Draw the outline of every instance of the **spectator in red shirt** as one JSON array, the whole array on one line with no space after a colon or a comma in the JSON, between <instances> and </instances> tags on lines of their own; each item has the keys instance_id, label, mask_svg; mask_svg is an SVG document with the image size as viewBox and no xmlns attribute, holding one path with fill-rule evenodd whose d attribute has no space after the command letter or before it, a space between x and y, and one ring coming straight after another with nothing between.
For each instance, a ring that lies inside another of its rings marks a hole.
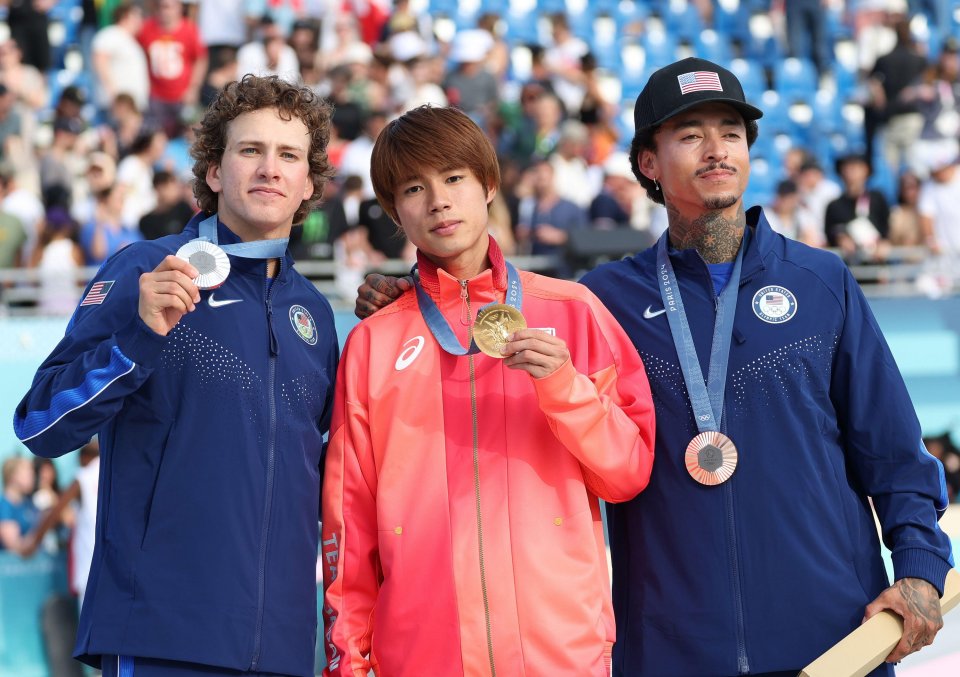
<instances>
[{"instance_id":1,"label":"spectator in red shirt","mask_svg":"<svg viewBox=\"0 0 960 677\"><path fill-rule=\"evenodd\" d=\"M169 137L178 136L182 130L183 108L196 106L199 98L199 93L207 68L207 50L201 40L197 26L189 19L184 16L181 0L158 0L154 14L145 21L138 38L147 56L150 81L150 113L163 128Z\"/></svg>"}]
</instances>

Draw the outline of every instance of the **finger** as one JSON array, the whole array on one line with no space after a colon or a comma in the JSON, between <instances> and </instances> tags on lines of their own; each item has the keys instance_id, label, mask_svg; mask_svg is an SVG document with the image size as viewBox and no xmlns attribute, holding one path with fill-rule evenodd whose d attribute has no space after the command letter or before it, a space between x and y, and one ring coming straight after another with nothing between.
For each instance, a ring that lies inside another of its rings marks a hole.
<instances>
[{"instance_id":1,"label":"finger","mask_svg":"<svg viewBox=\"0 0 960 677\"><path fill-rule=\"evenodd\" d=\"M406 276L396 280L395 286L399 289L403 291L411 291L414 287L414 282L412 278L408 276Z\"/></svg>"},{"instance_id":2,"label":"finger","mask_svg":"<svg viewBox=\"0 0 960 677\"><path fill-rule=\"evenodd\" d=\"M168 271L179 271L191 279L198 277L199 273L188 261L179 258L173 255L167 255L154 270L153 272L158 273Z\"/></svg>"},{"instance_id":3,"label":"finger","mask_svg":"<svg viewBox=\"0 0 960 677\"><path fill-rule=\"evenodd\" d=\"M366 287L362 287L360 297L361 298L376 309L387 306L395 300L395 297L390 295L379 292L372 288Z\"/></svg>"},{"instance_id":4,"label":"finger","mask_svg":"<svg viewBox=\"0 0 960 677\"><path fill-rule=\"evenodd\" d=\"M505 343L501 351L502 354L509 355L522 351L530 351L557 358L562 357L566 352L566 348L564 344L557 344L546 341L538 337L532 338L525 338L518 340L511 340Z\"/></svg>"},{"instance_id":5,"label":"finger","mask_svg":"<svg viewBox=\"0 0 960 677\"><path fill-rule=\"evenodd\" d=\"M194 302L199 302L200 298L199 289L192 279L183 272L178 270L168 270L166 271L156 272L145 274L141 276L141 290L149 290L155 287L150 286L164 283L173 283L183 288Z\"/></svg>"},{"instance_id":6,"label":"finger","mask_svg":"<svg viewBox=\"0 0 960 677\"><path fill-rule=\"evenodd\" d=\"M181 304L186 312L192 312L198 299L194 299L185 288L173 281L156 282L147 300L157 308L178 308Z\"/></svg>"},{"instance_id":7,"label":"finger","mask_svg":"<svg viewBox=\"0 0 960 677\"><path fill-rule=\"evenodd\" d=\"M397 298L403 291L397 286L398 278L390 276L376 275L376 277L370 285L374 291L382 295L390 298L391 300ZM372 275L367 277L372 277Z\"/></svg>"},{"instance_id":8,"label":"finger","mask_svg":"<svg viewBox=\"0 0 960 677\"><path fill-rule=\"evenodd\" d=\"M358 299L355 306L355 314L359 319L364 319L375 313L379 308L362 299Z\"/></svg>"}]
</instances>

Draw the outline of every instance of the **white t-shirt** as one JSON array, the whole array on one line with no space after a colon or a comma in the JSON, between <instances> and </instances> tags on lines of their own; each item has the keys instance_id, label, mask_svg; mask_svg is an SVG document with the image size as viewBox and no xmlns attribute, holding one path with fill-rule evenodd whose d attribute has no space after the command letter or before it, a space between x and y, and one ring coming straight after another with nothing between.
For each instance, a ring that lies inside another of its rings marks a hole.
<instances>
[{"instance_id":1,"label":"white t-shirt","mask_svg":"<svg viewBox=\"0 0 960 677\"><path fill-rule=\"evenodd\" d=\"M268 60L265 48L261 41L252 41L242 46L237 52L237 80L241 79L245 75L251 73L258 76L270 76L275 75L292 84L298 84L300 80L300 71L299 62L295 50L288 45L284 45L281 50L276 68L268 68Z\"/></svg>"},{"instance_id":2,"label":"white t-shirt","mask_svg":"<svg viewBox=\"0 0 960 677\"><path fill-rule=\"evenodd\" d=\"M71 545L71 551L73 562L73 574L70 586L76 591L82 600L87 582L95 543L95 532L98 496L99 470L99 458L95 458L86 465L78 468L75 477L80 489L80 498Z\"/></svg>"},{"instance_id":3,"label":"white t-shirt","mask_svg":"<svg viewBox=\"0 0 960 677\"><path fill-rule=\"evenodd\" d=\"M108 57L110 78L117 93L127 93L131 95L141 111L146 110L149 93L149 75L146 57L141 46L129 32L115 25L109 25L97 32L92 43L93 54L102 53ZM95 88L97 104L100 108L107 108L111 103L103 87L99 86Z\"/></svg>"},{"instance_id":4,"label":"white t-shirt","mask_svg":"<svg viewBox=\"0 0 960 677\"><path fill-rule=\"evenodd\" d=\"M40 222L44 215L44 208L42 203L36 195L22 188L17 188L3 199L0 209L4 212L8 213L19 219L26 233L27 238L22 250L22 256L21 260L23 265L28 265L39 240L39 230Z\"/></svg>"},{"instance_id":5,"label":"white t-shirt","mask_svg":"<svg viewBox=\"0 0 960 677\"><path fill-rule=\"evenodd\" d=\"M241 46L246 40L246 33L245 12L243 3L238 0L203 0L199 5L197 20L198 27L202 42L206 45L227 45L235 47Z\"/></svg>"},{"instance_id":6,"label":"white t-shirt","mask_svg":"<svg viewBox=\"0 0 960 677\"><path fill-rule=\"evenodd\" d=\"M933 219L934 234L943 254L952 257L960 257L960 213L957 209L957 197L960 193L960 168L956 168L952 177L947 183L938 183L932 180L925 182L921 189L918 205L918 209L921 215L929 217Z\"/></svg>"},{"instance_id":7,"label":"white t-shirt","mask_svg":"<svg viewBox=\"0 0 960 677\"><path fill-rule=\"evenodd\" d=\"M125 186L125 195L122 216L122 221L125 228L134 230L138 229L140 219L156 207L156 194L152 184L153 178L153 170L137 156L129 155L120 162L117 169L117 183Z\"/></svg>"}]
</instances>

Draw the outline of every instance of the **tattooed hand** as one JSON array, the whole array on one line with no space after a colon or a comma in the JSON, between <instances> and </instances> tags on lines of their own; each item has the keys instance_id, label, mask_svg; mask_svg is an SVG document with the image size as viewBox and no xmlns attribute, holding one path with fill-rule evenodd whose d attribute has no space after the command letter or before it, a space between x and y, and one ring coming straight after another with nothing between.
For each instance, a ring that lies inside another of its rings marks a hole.
<instances>
[{"instance_id":1,"label":"tattooed hand","mask_svg":"<svg viewBox=\"0 0 960 677\"><path fill-rule=\"evenodd\" d=\"M906 656L932 643L938 631L943 627L943 623L938 592L928 581L915 578L903 578L888 588L866 607L864 621L885 609L889 609L903 618L904 630L901 640L885 660L889 663L897 663Z\"/></svg>"},{"instance_id":2,"label":"tattooed hand","mask_svg":"<svg viewBox=\"0 0 960 677\"><path fill-rule=\"evenodd\" d=\"M355 307L355 315L362 320L396 300L402 293L413 288L413 282L411 277L398 278L372 273L367 275L364 282L358 289L358 294Z\"/></svg>"}]
</instances>

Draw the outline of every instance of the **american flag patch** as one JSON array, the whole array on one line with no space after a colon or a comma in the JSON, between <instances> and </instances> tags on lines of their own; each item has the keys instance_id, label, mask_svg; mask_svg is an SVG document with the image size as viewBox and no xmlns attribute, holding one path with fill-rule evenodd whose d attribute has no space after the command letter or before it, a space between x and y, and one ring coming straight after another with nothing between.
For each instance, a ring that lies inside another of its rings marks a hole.
<instances>
[{"instance_id":1,"label":"american flag patch","mask_svg":"<svg viewBox=\"0 0 960 677\"><path fill-rule=\"evenodd\" d=\"M698 71L682 74L677 76L680 87L681 94L685 94L698 91L723 91L718 74L710 71Z\"/></svg>"},{"instance_id":2,"label":"american flag patch","mask_svg":"<svg viewBox=\"0 0 960 677\"><path fill-rule=\"evenodd\" d=\"M765 302L769 305L782 305L784 301L784 296L780 294L767 294L765 297Z\"/></svg>"},{"instance_id":3,"label":"american flag patch","mask_svg":"<svg viewBox=\"0 0 960 677\"><path fill-rule=\"evenodd\" d=\"M113 285L116 281L101 281L93 284L80 304L80 306L97 305L102 304Z\"/></svg>"}]
</instances>

